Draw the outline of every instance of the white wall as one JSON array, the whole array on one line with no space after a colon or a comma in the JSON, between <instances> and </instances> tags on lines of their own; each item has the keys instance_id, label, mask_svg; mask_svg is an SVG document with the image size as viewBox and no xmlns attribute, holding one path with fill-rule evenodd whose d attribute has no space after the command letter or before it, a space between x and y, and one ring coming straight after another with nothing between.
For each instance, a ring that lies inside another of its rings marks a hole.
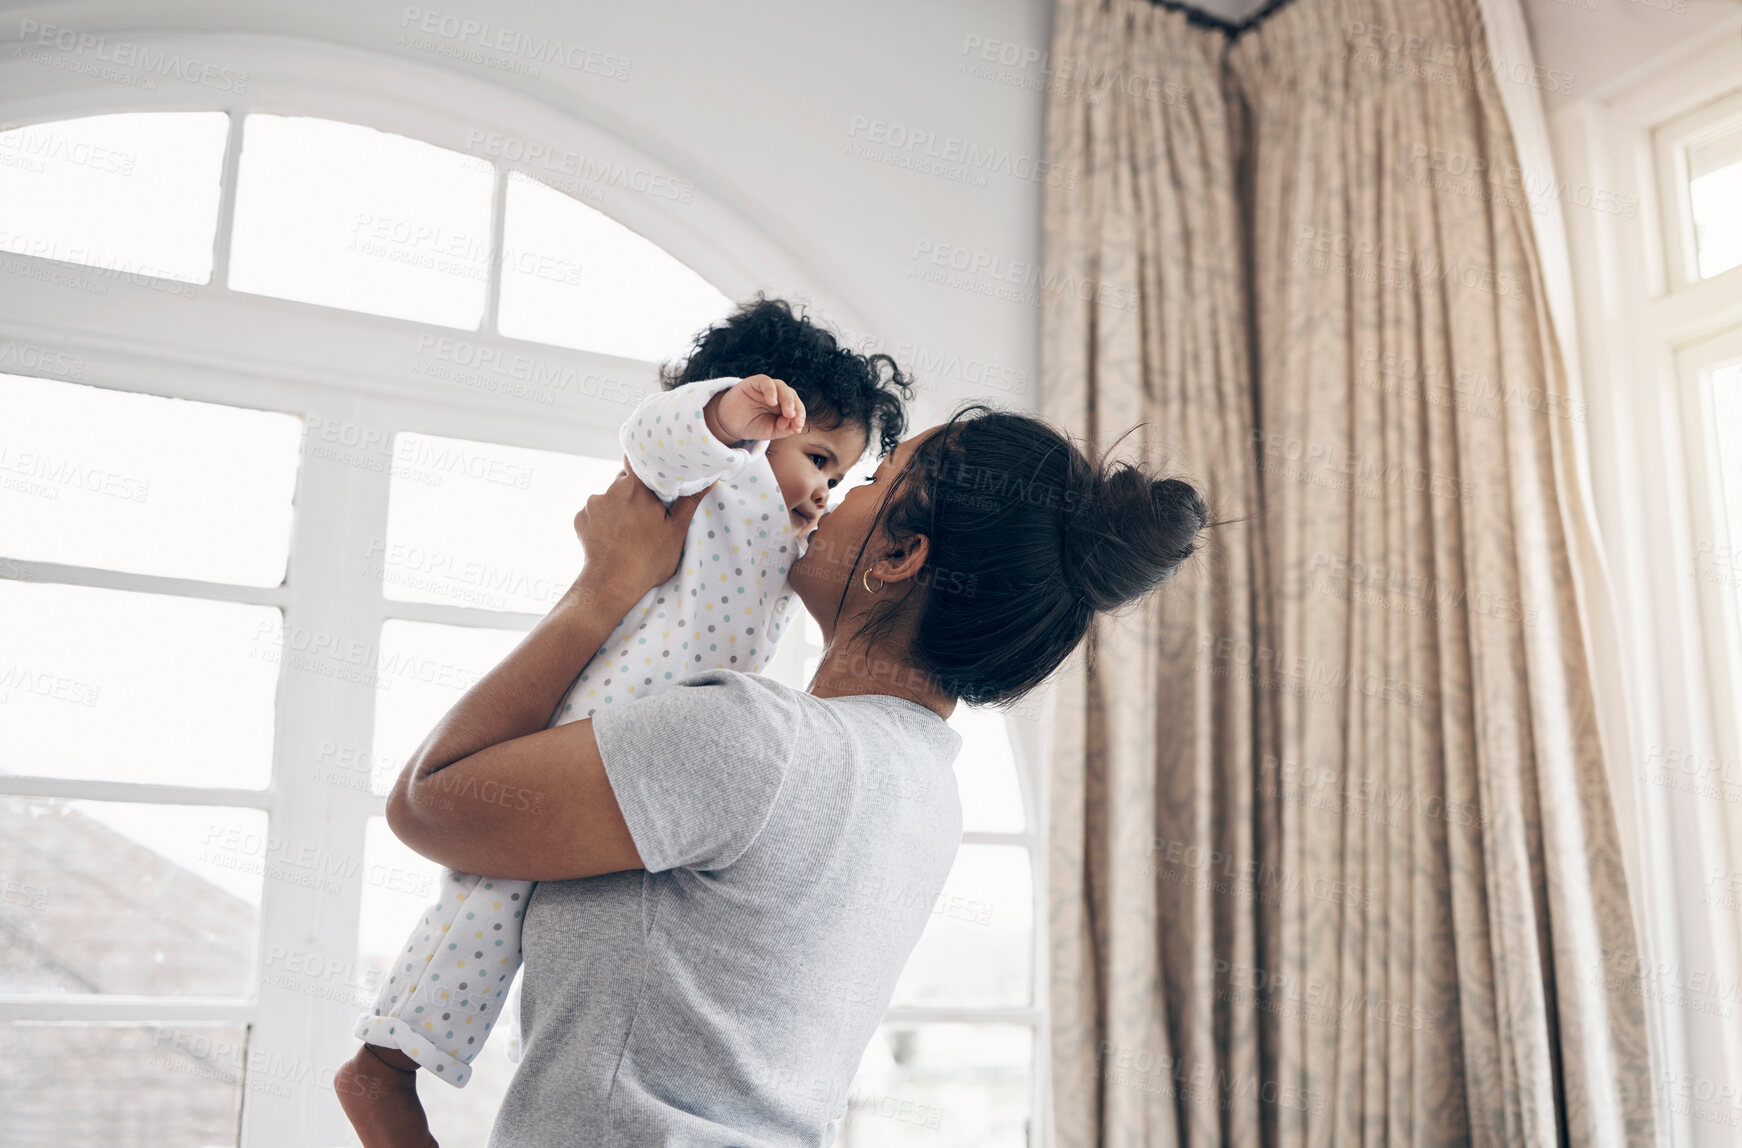
<instances>
[{"instance_id":1,"label":"white wall","mask_svg":"<svg viewBox=\"0 0 1742 1148\"><path fill-rule=\"evenodd\" d=\"M1544 89L1545 112L1551 117L1578 100L1594 98L1625 80L1626 74L1662 53L1694 44L1711 35L1713 26L1736 12L1735 0L1522 0L1538 64L1559 74Z\"/></svg>"},{"instance_id":2,"label":"white wall","mask_svg":"<svg viewBox=\"0 0 1742 1148\"><path fill-rule=\"evenodd\" d=\"M960 399L987 397L1017 407L1033 407L1039 313L1032 289L1002 284L1017 300L993 297L1002 276L1021 277L1038 256L1041 182L1012 172L1033 170L1042 148L1042 62L1019 63L1046 51L1050 28L1049 0L897 0L878 4L819 0L493 0L419 0L308 0L293 5L262 0L196 0L192 3L0 4L0 45L16 40L26 18L68 26L289 34L389 53L494 79L620 137L715 202L756 225L827 285L866 328L853 334L879 340L927 383L914 424L937 422ZM452 17L489 26L470 42L509 32L590 49L597 71L627 70L626 79L536 60L513 50L487 52L494 66L454 60L446 54L468 41L439 31ZM923 158L927 145L898 150L872 139L911 139L914 132L931 133L933 155L980 154L980 161L943 162L944 174L922 173L855 154L855 147L880 147L883 155ZM985 271L960 277L954 286L919 280L925 253L970 251ZM1005 44L1014 68L983 60L969 46ZM535 76L506 71L501 64L530 64Z\"/></svg>"},{"instance_id":3,"label":"white wall","mask_svg":"<svg viewBox=\"0 0 1742 1148\"><path fill-rule=\"evenodd\" d=\"M1656 760L1735 761L1729 721L1727 624L1718 621L1722 589L1700 581L1695 538L1713 538L1705 509L1707 445L1699 433L1691 357L1711 353L1705 339L1742 319L1742 297L1733 276L1680 290L1667 270L1659 210L1674 211L1660 195L1653 130L1742 83L1742 38L1736 5L1705 0L1601 0L1591 9L1550 0L1526 0L1538 62L1573 77L1572 92L1545 97L1558 176L1570 190L1564 209L1578 331L1574 344L1588 401L1591 484L1616 629L1604 642L1605 730L1622 727L1626 736L1608 740L1611 780L1645 968L1690 970L1719 984L1736 982L1735 924L1702 900L1707 874L1729 868L1722 802L1664 785ZM1674 1099L1698 1079L1736 1084L1742 1045L1734 1020L1678 993L1659 993L1644 980L1660 1109L1660 1133L1677 1146L1736 1145L1735 1130L1705 1108Z\"/></svg>"}]
</instances>

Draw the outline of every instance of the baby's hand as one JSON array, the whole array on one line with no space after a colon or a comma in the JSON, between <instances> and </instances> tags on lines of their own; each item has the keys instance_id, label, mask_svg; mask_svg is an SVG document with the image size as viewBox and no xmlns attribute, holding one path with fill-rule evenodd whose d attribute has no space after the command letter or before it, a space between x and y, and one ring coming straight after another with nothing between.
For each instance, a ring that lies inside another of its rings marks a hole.
<instances>
[{"instance_id":1,"label":"baby's hand","mask_svg":"<svg viewBox=\"0 0 1742 1148\"><path fill-rule=\"evenodd\" d=\"M716 414L721 427L732 440L771 440L781 438L804 429L806 422L804 405L794 389L782 380L759 374L745 378L722 394Z\"/></svg>"}]
</instances>

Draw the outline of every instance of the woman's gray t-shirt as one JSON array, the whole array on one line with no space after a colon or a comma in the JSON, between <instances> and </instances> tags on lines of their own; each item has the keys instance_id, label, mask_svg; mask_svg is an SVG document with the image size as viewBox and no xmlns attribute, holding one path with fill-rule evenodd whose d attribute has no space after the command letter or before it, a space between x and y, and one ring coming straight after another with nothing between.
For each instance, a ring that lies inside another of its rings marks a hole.
<instances>
[{"instance_id":1,"label":"woman's gray t-shirt","mask_svg":"<svg viewBox=\"0 0 1742 1148\"><path fill-rule=\"evenodd\" d=\"M953 766L962 738L932 710L889 694L820 699L760 676L716 669L691 676L656 697L602 710L591 719L605 769L647 870L537 885L524 918L523 1057L491 1136L492 1148L569 1148L580 1145L824 1145L832 1141L852 1077L941 892L961 838L961 813Z\"/></svg>"}]
</instances>

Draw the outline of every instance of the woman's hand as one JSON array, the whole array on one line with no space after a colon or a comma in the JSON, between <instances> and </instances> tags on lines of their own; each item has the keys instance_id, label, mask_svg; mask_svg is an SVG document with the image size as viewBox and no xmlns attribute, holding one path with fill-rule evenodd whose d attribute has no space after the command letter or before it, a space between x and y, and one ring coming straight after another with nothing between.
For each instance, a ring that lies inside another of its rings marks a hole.
<instances>
[{"instance_id":1,"label":"woman's hand","mask_svg":"<svg viewBox=\"0 0 1742 1148\"><path fill-rule=\"evenodd\" d=\"M623 468L608 490L590 497L573 522L586 556L584 569L571 591L587 602L619 605L626 611L650 589L668 580L679 566L687 532L700 502L712 489L677 498L668 510L651 490L636 477L625 458Z\"/></svg>"}]
</instances>

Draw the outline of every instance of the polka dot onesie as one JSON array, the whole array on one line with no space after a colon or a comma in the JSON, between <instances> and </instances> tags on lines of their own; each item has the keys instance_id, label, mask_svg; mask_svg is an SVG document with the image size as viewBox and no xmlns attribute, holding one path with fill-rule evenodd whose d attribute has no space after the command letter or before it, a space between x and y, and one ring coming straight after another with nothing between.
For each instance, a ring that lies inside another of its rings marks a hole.
<instances>
[{"instance_id":1,"label":"polka dot onesie","mask_svg":"<svg viewBox=\"0 0 1742 1148\"><path fill-rule=\"evenodd\" d=\"M774 655L780 636L800 608L786 581L790 563L803 553L806 540L797 536L767 457L765 440L727 447L707 428L702 410L710 398L740 381L730 376L653 394L640 403L621 428L620 441L633 471L666 503L718 483L703 500L689 529L679 571L637 603L571 685L550 725L590 718L599 708L657 694L689 675L720 668L759 673ZM469 1081L472 1061L502 1013L510 1017L510 1058L518 1061L518 993L507 995L519 969L522 916L534 885L448 871L441 882L441 897L425 911L393 966L370 1013L358 1018L354 1034L369 1043L401 1049L438 1078L460 1088Z\"/></svg>"}]
</instances>

